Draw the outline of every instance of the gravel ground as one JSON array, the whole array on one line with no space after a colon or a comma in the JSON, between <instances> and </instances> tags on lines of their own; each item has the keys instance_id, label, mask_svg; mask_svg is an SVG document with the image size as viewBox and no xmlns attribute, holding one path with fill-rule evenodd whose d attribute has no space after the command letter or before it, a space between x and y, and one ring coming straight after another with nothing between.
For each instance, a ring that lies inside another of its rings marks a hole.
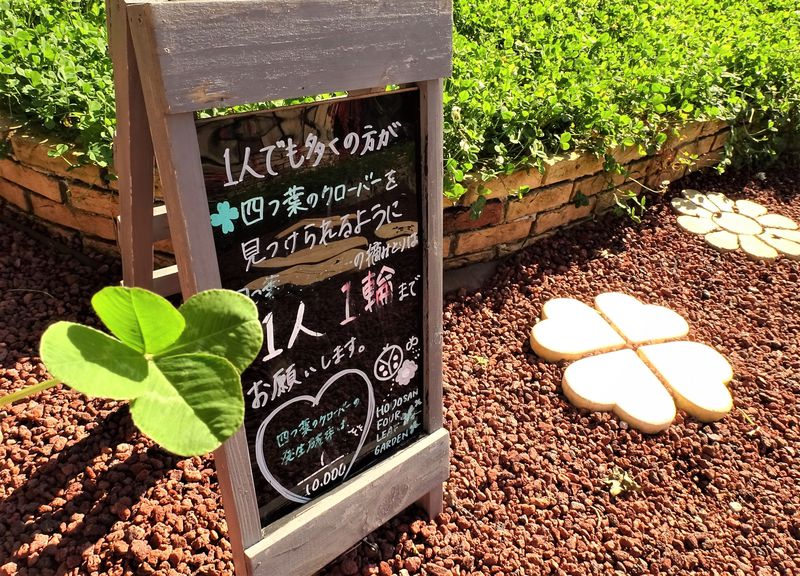
<instances>
[{"instance_id":1,"label":"gravel ground","mask_svg":"<svg viewBox=\"0 0 800 576\"><path fill-rule=\"evenodd\" d=\"M800 573L800 300L800 262L782 259L772 264L750 262L742 253L719 255L699 238L679 231L666 202L658 200L639 227L609 217L556 235L501 263L494 277L479 291L449 295L445 308L445 421L452 438L451 477L446 486L445 512L433 523L417 508L406 510L320 573L329 576L432 574L796 574ZM230 574L230 552L212 459L177 459L136 434L124 403L86 400L76 393L55 389L0 414L0 575L101 574ZM569 295L589 303L598 292L622 290L648 303L666 305L688 318L691 339L715 346L734 366L734 411L721 422L704 426L681 415L665 433L648 437L630 429L612 415L579 412L566 402L559 388L564 365L540 362L527 345L529 329L547 299ZM88 299L96 290L119 279L119 264L99 256L79 260L13 229L0 237L0 391L6 392L46 378L35 354L39 336L49 322L62 319L93 322ZM681 184L753 200L800 221L800 170L795 166L762 180L739 176L696 176ZM604 481L618 467L642 488L612 498ZM10 221L18 217L0 208L0 218Z\"/></svg>"}]
</instances>

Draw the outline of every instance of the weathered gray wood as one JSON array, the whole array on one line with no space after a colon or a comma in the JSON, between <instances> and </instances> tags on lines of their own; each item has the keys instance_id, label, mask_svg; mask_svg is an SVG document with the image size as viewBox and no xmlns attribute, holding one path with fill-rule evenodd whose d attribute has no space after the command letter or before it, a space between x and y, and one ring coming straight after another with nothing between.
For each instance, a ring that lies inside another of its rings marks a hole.
<instances>
[{"instance_id":1,"label":"weathered gray wood","mask_svg":"<svg viewBox=\"0 0 800 576\"><path fill-rule=\"evenodd\" d=\"M424 324L426 328L425 347L426 371L425 375L427 399L424 417L425 425L430 432L443 426L442 401L442 278L443 274L442 251L442 196L443 192L442 117L442 79L420 83L421 135L424 156L422 180L422 198L425 217L425 243L423 249L424 254L425 282L423 297L423 307L426 318Z\"/></svg>"},{"instance_id":2,"label":"weathered gray wood","mask_svg":"<svg viewBox=\"0 0 800 576\"><path fill-rule=\"evenodd\" d=\"M153 181L153 148L148 127L146 110L129 28L124 0L107 0L107 13L111 56L114 68L117 124L115 142L114 164L118 177L120 208L118 239L122 260L124 285L152 288L153 256L152 223Z\"/></svg>"},{"instance_id":3,"label":"weathered gray wood","mask_svg":"<svg viewBox=\"0 0 800 576\"><path fill-rule=\"evenodd\" d=\"M258 543L262 537L261 524L250 462L250 456L244 427L242 427L218 449L214 453L215 460L223 501L237 574L248 574L244 550Z\"/></svg>"},{"instance_id":4,"label":"weathered gray wood","mask_svg":"<svg viewBox=\"0 0 800 576\"><path fill-rule=\"evenodd\" d=\"M161 106L171 113L331 92L399 84L448 76L451 70L451 0L191 0L176 2L129 0L129 15L135 44L151 46L147 68L163 83L157 91Z\"/></svg>"},{"instance_id":5,"label":"weathered gray wood","mask_svg":"<svg viewBox=\"0 0 800 576\"><path fill-rule=\"evenodd\" d=\"M423 214L425 215L424 274L423 308L425 332L424 344L425 364L425 396L423 423L428 432L441 429L443 424L442 340L443 272L442 245L443 143L443 81L438 79L420 83L421 145L423 150L422 183ZM418 500L432 519L441 513L443 505L443 488L441 483Z\"/></svg>"},{"instance_id":6,"label":"weathered gray wood","mask_svg":"<svg viewBox=\"0 0 800 576\"><path fill-rule=\"evenodd\" d=\"M355 477L330 493L316 499L293 514L271 525L263 540L245 552L251 563L251 576L309 576L415 501L421 491L433 490L447 478L449 467L449 436L446 430L440 429Z\"/></svg>"},{"instance_id":7,"label":"weathered gray wood","mask_svg":"<svg viewBox=\"0 0 800 576\"><path fill-rule=\"evenodd\" d=\"M219 288L221 284L211 228L207 199L194 120L192 113L169 115L161 105L163 99L159 97L160 83L157 71L140 65L144 96L147 107L150 129L158 164L182 292L185 298L205 289ZM227 519L235 569L241 575L247 574L247 565L243 550L260 539L260 521L244 431L242 428L215 452L220 488ZM137 60L141 63L153 61L146 56L153 47L134 42ZM152 207L149 216L152 225Z\"/></svg>"},{"instance_id":8,"label":"weathered gray wood","mask_svg":"<svg viewBox=\"0 0 800 576\"><path fill-rule=\"evenodd\" d=\"M219 271L210 224L210 216L200 160L200 153L192 113L151 117L151 131L159 163L168 222L183 292L186 297L200 291L220 286ZM151 207L150 220L152 226L153 215ZM148 90L144 95L148 99Z\"/></svg>"}]
</instances>

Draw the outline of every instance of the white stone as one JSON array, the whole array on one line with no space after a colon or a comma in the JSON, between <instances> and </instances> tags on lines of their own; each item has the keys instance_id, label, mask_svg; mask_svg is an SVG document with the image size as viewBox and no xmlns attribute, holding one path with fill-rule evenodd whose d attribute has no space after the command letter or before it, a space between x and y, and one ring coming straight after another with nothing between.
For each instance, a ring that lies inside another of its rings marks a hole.
<instances>
[{"instance_id":1,"label":"white stone","mask_svg":"<svg viewBox=\"0 0 800 576\"><path fill-rule=\"evenodd\" d=\"M543 320L534 325L531 331L530 344L535 353L545 360L550 361L577 359L591 353L607 351L622 347L625 343L624 339L592 308L576 300L569 298L559 298L546 302L542 310Z\"/></svg>"},{"instance_id":2,"label":"white stone","mask_svg":"<svg viewBox=\"0 0 800 576\"><path fill-rule=\"evenodd\" d=\"M679 213L684 215L705 218L709 218L714 214L685 198L677 197L671 200L671 204L674 210Z\"/></svg>"},{"instance_id":3,"label":"white stone","mask_svg":"<svg viewBox=\"0 0 800 576\"><path fill-rule=\"evenodd\" d=\"M686 321L677 313L667 308L660 306L643 304L634 297L621 293L611 292L598 295L595 299L595 306L627 341L633 344L649 343L684 337L688 334L689 327Z\"/></svg>"},{"instance_id":4,"label":"white stone","mask_svg":"<svg viewBox=\"0 0 800 576\"><path fill-rule=\"evenodd\" d=\"M742 236L739 238L741 250L750 258L757 260L774 260L778 255L777 250L764 242L756 236Z\"/></svg>"},{"instance_id":5,"label":"white stone","mask_svg":"<svg viewBox=\"0 0 800 576\"><path fill-rule=\"evenodd\" d=\"M626 349L581 359L568 366L564 373L562 386L565 396L577 407L595 411L606 411L611 410L631 426L645 433L656 433L668 427L675 418L675 404L670 395L658 379L633 351Z\"/></svg>"},{"instance_id":6,"label":"white stone","mask_svg":"<svg viewBox=\"0 0 800 576\"><path fill-rule=\"evenodd\" d=\"M693 189L684 189L681 193L686 198L695 204L703 208L712 213L717 213L721 210L707 197L707 195Z\"/></svg>"},{"instance_id":7,"label":"white stone","mask_svg":"<svg viewBox=\"0 0 800 576\"><path fill-rule=\"evenodd\" d=\"M798 229L798 224L791 219L785 216L777 214L765 214L757 218L758 222L765 227L792 230Z\"/></svg>"},{"instance_id":8,"label":"white stone","mask_svg":"<svg viewBox=\"0 0 800 576\"><path fill-rule=\"evenodd\" d=\"M684 341L657 344L640 347L637 352L670 389L678 407L704 423L718 420L731 411L733 404L730 392L726 385L733 377L732 368L726 359L714 349L704 344L693 342Z\"/></svg>"},{"instance_id":9,"label":"white stone","mask_svg":"<svg viewBox=\"0 0 800 576\"><path fill-rule=\"evenodd\" d=\"M749 217L739 214L724 212L711 218L715 223L724 229L735 234L744 235L752 235L761 234L763 230L762 226L755 220Z\"/></svg>"},{"instance_id":10,"label":"white stone","mask_svg":"<svg viewBox=\"0 0 800 576\"><path fill-rule=\"evenodd\" d=\"M756 218L767 213L768 209L762 205L749 200L736 200L735 205L738 212L752 218Z\"/></svg>"},{"instance_id":11,"label":"white stone","mask_svg":"<svg viewBox=\"0 0 800 576\"><path fill-rule=\"evenodd\" d=\"M725 195L721 193L708 193L706 196L722 212L735 212L735 205L734 201L729 198Z\"/></svg>"},{"instance_id":12,"label":"white stone","mask_svg":"<svg viewBox=\"0 0 800 576\"><path fill-rule=\"evenodd\" d=\"M677 223L681 228L690 233L703 235L715 230L719 230L719 226L713 222L711 218L691 216L687 215L681 215L677 217Z\"/></svg>"},{"instance_id":13,"label":"white stone","mask_svg":"<svg viewBox=\"0 0 800 576\"><path fill-rule=\"evenodd\" d=\"M704 236L705 239L708 244L718 250L723 251L731 251L736 250L739 246L739 241L737 235L724 230L712 232Z\"/></svg>"},{"instance_id":14,"label":"white stone","mask_svg":"<svg viewBox=\"0 0 800 576\"><path fill-rule=\"evenodd\" d=\"M791 259L800 260L800 243L776 236L772 235L768 232L758 237L764 242L764 243Z\"/></svg>"}]
</instances>

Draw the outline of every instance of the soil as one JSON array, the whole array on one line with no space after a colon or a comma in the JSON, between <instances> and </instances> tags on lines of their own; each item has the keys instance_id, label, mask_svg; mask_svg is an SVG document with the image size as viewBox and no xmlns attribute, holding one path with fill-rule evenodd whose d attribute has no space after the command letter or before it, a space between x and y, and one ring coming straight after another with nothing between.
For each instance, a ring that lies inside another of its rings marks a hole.
<instances>
[{"instance_id":1,"label":"soil","mask_svg":"<svg viewBox=\"0 0 800 576\"><path fill-rule=\"evenodd\" d=\"M773 263L750 262L742 253L720 254L678 228L667 203L678 187L655 202L640 225L610 216L559 233L504 261L482 289L448 295L444 311L445 421L452 438L451 475L445 487L445 513L430 522L419 508L407 509L320 572L325 575L588 574L799 574L800 562L800 262L783 258ZM231 556L212 458L181 459L164 452L135 431L124 403L89 399L57 387L0 413L0 575L153 574L231 574ZM690 322L690 338L716 347L734 366L734 411L718 423L703 425L681 414L666 432L649 437L631 429L611 414L579 412L564 399L559 386L566 363L547 364L535 356L527 343L529 330L547 299L569 295L589 303L597 293L621 290L647 303L669 306ZM97 255L77 259L12 228L0 237L0 392L5 393L47 378L36 354L40 333L54 320L70 320L96 324L88 298L101 287L119 281L119 262ZM679 185L755 200L800 222L800 170L792 166L760 176L697 174ZM616 470L640 487L612 497L606 481ZM0 218L18 219L8 208L1 208Z\"/></svg>"}]
</instances>

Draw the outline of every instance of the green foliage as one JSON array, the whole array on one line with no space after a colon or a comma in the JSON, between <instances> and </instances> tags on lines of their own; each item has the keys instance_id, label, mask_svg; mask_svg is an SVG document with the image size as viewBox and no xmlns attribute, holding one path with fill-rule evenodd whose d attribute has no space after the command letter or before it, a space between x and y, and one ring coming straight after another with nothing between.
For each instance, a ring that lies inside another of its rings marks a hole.
<instances>
[{"instance_id":1,"label":"green foliage","mask_svg":"<svg viewBox=\"0 0 800 576\"><path fill-rule=\"evenodd\" d=\"M589 206L589 198L580 191L576 192L572 202L575 207Z\"/></svg>"},{"instance_id":2,"label":"green foliage","mask_svg":"<svg viewBox=\"0 0 800 576\"><path fill-rule=\"evenodd\" d=\"M480 181L524 167L540 167L545 156L578 149L603 153L616 146L640 147L653 151L664 143L673 126L690 120L725 119L736 126L727 150L734 156L759 162L774 155L782 145L797 142L800 134L800 14L795 0L587 0L454 0L454 74L445 87L445 195L456 201L476 178ZM0 16L5 34L0 39L0 90L9 111L26 119L37 119L49 129L68 131L86 153L85 159L109 164L113 123L113 91L107 54L103 0L0 0Z\"/></svg>"},{"instance_id":3,"label":"green foliage","mask_svg":"<svg viewBox=\"0 0 800 576\"><path fill-rule=\"evenodd\" d=\"M466 184L457 175L478 172L484 180L488 175L508 173L522 166L540 166L543 156L576 149L603 153L616 146L640 146L653 151L665 142L672 126L689 120L725 119L737 126L731 152L743 152L758 160L775 152L774 139L758 140L776 134L788 140L800 137L800 13L795 0L644 0L636 3L623 0L454 0L454 75L446 84L445 107L446 172L449 197L457 196L454 183Z\"/></svg>"},{"instance_id":4,"label":"green foliage","mask_svg":"<svg viewBox=\"0 0 800 576\"><path fill-rule=\"evenodd\" d=\"M629 190L617 190L614 197L615 203L613 210L615 215L620 216L626 216L632 221L637 224L641 223L642 218L646 209L646 198L644 194L637 195L636 192Z\"/></svg>"},{"instance_id":5,"label":"green foliage","mask_svg":"<svg viewBox=\"0 0 800 576\"><path fill-rule=\"evenodd\" d=\"M608 487L610 495L614 497L633 491L640 491L641 487L631 475L627 471L615 466L609 475L604 480L604 482Z\"/></svg>"},{"instance_id":6,"label":"green foliage","mask_svg":"<svg viewBox=\"0 0 800 576\"><path fill-rule=\"evenodd\" d=\"M87 395L131 401L130 407L132 418L139 429L167 450L183 456L203 454L214 449L237 431L245 416L240 374L255 358L262 345L263 333L256 308L251 300L235 292L224 290L212 290L200 293L187 300L178 310L160 296L137 288L107 287L92 298L94 310L116 338L94 329L70 322L59 322L49 327L42 336L40 348L41 357L54 378ZM23 396L18 394L9 400L16 400ZM39 384L31 393L42 389Z\"/></svg>"},{"instance_id":7,"label":"green foliage","mask_svg":"<svg viewBox=\"0 0 800 576\"><path fill-rule=\"evenodd\" d=\"M0 91L6 110L24 121L32 120L55 132L66 135L78 144L83 160L105 166L111 163L111 145L115 123L113 83L111 65L107 55L107 41L104 4L102 0L0 0L0 82ZM67 150L63 147L55 153L62 154Z\"/></svg>"}]
</instances>

